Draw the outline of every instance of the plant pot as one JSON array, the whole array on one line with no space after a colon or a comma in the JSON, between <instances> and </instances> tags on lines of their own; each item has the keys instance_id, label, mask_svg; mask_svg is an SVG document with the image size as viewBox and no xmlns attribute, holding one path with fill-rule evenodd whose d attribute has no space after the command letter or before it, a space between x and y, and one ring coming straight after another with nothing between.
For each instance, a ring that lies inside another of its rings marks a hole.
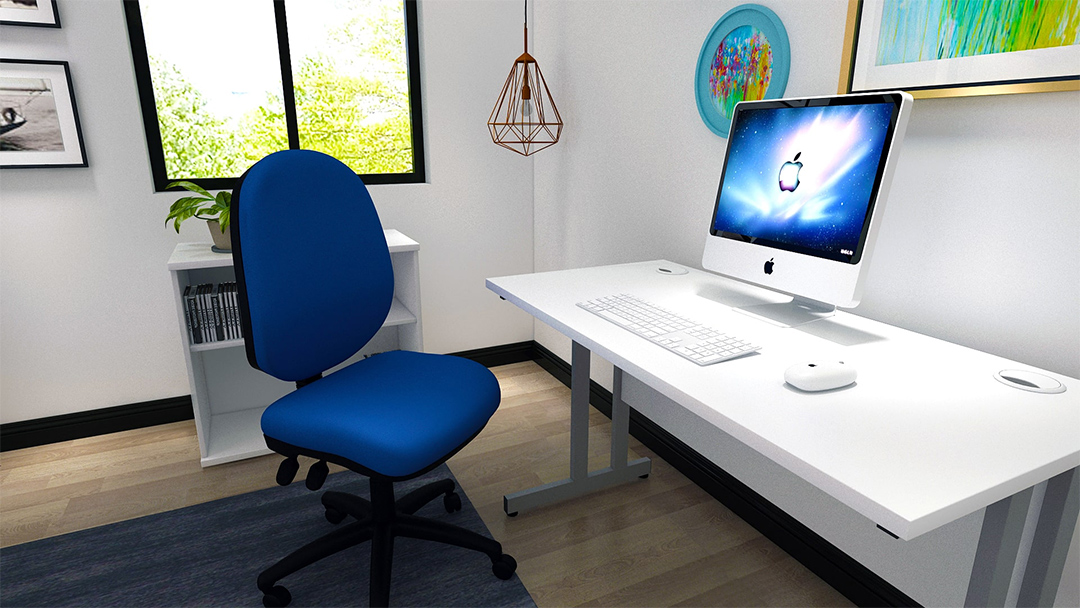
<instances>
[{"instance_id":1,"label":"plant pot","mask_svg":"<svg viewBox=\"0 0 1080 608\"><path fill-rule=\"evenodd\" d=\"M231 253L231 232L228 228L223 233L218 220L208 220L207 224L213 240L214 244L211 249L215 252L220 253Z\"/></svg>"}]
</instances>

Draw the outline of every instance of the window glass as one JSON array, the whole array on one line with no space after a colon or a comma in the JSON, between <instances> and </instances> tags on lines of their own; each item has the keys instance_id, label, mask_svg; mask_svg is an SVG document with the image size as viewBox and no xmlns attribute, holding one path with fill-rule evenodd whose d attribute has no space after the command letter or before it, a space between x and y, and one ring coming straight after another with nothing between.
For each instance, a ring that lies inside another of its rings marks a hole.
<instances>
[{"instance_id":1,"label":"window glass","mask_svg":"<svg viewBox=\"0 0 1080 608\"><path fill-rule=\"evenodd\" d=\"M369 183L422 183L425 178L417 32L416 0L124 0L125 10L155 189L161 192L169 182L188 179L210 189L229 189L246 169L268 153L291 148L315 149L340 158Z\"/></svg>"},{"instance_id":2,"label":"window glass","mask_svg":"<svg viewBox=\"0 0 1080 608\"><path fill-rule=\"evenodd\" d=\"M282 94L282 83L273 4L263 0L184 0L140 0L139 5L149 64L166 173L169 180L237 177L266 152L289 148Z\"/></svg>"},{"instance_id":3,"label":"window glass","mask_svg":"<svg viewBox=\"0 0 1080 608\"><path fill-rule=\"evenodd\" d=\"M407 173L413 171L413 149L404 2L385 0L288 0L285 4L300 147L324 152L340 159L360 174Z\"/></svg>"}]
</instances>

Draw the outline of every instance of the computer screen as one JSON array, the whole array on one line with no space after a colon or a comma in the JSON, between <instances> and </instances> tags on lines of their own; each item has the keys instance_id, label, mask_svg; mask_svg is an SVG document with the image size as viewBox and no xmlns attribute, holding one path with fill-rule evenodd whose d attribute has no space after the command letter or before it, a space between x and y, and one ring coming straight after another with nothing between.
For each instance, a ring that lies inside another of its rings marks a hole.
<instances>
[{"instance_id":1,"label":"computer screen","mask_svg":"<svg viewBox=\"0 0 1080 608\"><path fill-rule=\"evenodd\" d=\"M888 188L895 154L905 130L911 97L903 92L742 102L735 109L703 261L705 268L812 302L822 308L857 305L861 293L860 289Z\"/></svg>"}]
</instances>

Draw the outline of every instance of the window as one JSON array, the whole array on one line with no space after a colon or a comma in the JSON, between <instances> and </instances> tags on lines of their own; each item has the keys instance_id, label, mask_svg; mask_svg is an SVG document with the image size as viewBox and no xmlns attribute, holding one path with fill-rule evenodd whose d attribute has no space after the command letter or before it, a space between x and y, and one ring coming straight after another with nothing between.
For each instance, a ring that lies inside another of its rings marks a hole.
<instances>
[{"instance_id":1,"label":"window","mask_svg":"<svg viewBox=\"0 0 1080 608\"><path fill-rule=\"evenodd\" d=\"M210 189L229 189L248 167L268 153L287 148L319 150L342 160L369 184L423 182L425 178L420 103L416 0L125 0L124 4L155 189L161 192L171 180L190 180Z\"/></svg>"}]
</instances>

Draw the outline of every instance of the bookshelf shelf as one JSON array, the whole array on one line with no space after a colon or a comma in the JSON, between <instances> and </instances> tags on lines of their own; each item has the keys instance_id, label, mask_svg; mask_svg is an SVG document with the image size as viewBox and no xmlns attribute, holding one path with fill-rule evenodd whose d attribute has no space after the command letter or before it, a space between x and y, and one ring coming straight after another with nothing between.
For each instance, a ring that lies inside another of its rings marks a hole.
<instances>
[{"instance_id":1,"label":"bookshelf shelf","mask_svg":"<svg viewBox=\"0 0 1080 608\"><path fill-rule=\"evenodd\" d=\"M398 299L396 297L391 304L391 308L384 323L384 327L396 326L414 323L417 321L417 317L411 312L407 306Z\"/></svg>"},{"instance_id":2,"label":"bookshelf shelf","mask_svg":"<svg viewBox=\"0 0 1080 608\"><path fill-rule=\"evenodd\" d=\"M232 339L226 340L205 343L189 344L189 349L193 352L203 352L213 350L237 347L241 347L245 344L243 339Z\"/></svg>"},{"instance_id":3,"label":"bookshelf shelf","mask_svg":"<svg viewBox=\"0 0 1080 608\"><path fill-rule=\"evenodd\" d=\"M202 466L211 466L272 453L266 446L260 427L260 418L265 407L256 407L249 409L213 415L210 430L208 456L202 459Z\"/></svg>"},{"instance_id":4,"label":"bookshelf shelf","mask_svg":"<svg viewBox=\"0 0 1080 608\"><path fill-rule=\"evenodd\" d=\"M295 389L291 383L282 382L248 366L243 338L192 344L188 329L183 295L186 287L207 283L215 284L234 281L231 255L212 252L208 243L179 243L167 263L172 280L191 391L202 465L206 467L271 453L265 446L260 427L261 414L268 404ZM396 230L384 230L391 257L395 282L394 298L384 326L363 349L339 367L343 367L368 355L396 349L423 351L420 314L419 267L419 243Z\"/></svg>"}]
</instances>

